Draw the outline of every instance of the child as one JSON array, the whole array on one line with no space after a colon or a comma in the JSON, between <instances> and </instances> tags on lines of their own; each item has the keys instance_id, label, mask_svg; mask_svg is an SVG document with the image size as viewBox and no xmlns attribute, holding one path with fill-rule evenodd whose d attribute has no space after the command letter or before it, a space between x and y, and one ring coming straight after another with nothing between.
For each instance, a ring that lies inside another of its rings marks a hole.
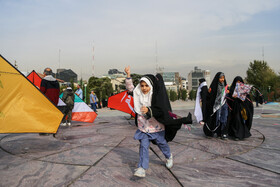
<instances>
[{"instance_id":1,"label":"child","mask_svg":"<svg viewBox=\"0 0 280 187\"><path fill-rule=\"evenodd\" d=\"M205 125L204 124L206 120L207 113L206 108L207 110L206 106L208 91L206 80L204 78L200 78L202 79L199 79L199 86L197 91L196 100L195 110L194 115L196 116L197 122L201 124L201 125ZM200 100L202 104L200 106Z\"/></svg>"},{"instance_id":2,"label":"child","mask_svg":"<svg viewBox=\"0 0 280 187\"><path fill-rule=\"evenodd\" d=\"M220 72L218 72L215 76L212 82L208 91L209 93L209 98L207 104L207 113L208 119L203 128L204 132L206 136L211 136L211 137L216 133L217 133L217 137L221 137L222 139L226 139L227 137L228 126L227 124L228 110L228 106L226 102L226 94L229 93L229 92L224 73Z\"/></svg>"},{"instance_id":3,"label":"child","mask_svg":"<svg viewBox=\"0 0 280 187\"><path fill-rule=\"evenodd\" d=\"M71 86L71 83L67 83L67 87L65 91L63 93L62 100L66 105L66 110L64 114L64 117L63 117L61 126L67 126L65 125L71 126L72 112L72 110L74 106L74 97L75 99L74 93ZM68 116L67 121L67 125L66 122L66 116Z\"/></svg>"},{"instance_id":4,"label":"child","mask_svg":"<svg viewBox=\"0 0 280 187\"><path fill-rule=\"evenodd\" d=\"M173 165L173 158L168 145L166 141L171 141L175 136L177 131L181 128L182 123L188 124L192 122L190 113L188 117L189 118L173 119L169 116L168 111L172 112L171 111L171 107L169 102L164 84L161 75L157 74L156 76L150 75L146 75L141 78L139 83L134 90L134 88L132 80L130 76L130 68L129 66L124 69L127 75L126 83L126 87L129 92L133 92L134 104L134 109L136 113L136 121L138 128L133 138L140 141L139 156L139 160L138 167L135 172L133 176L141 177L145 177L145 172L148 168L149 162L149 147L150 141L158 145L159 148L162 152L167 160L166 161L166 167L170 169Z\"/></svg>"}]
</instances>

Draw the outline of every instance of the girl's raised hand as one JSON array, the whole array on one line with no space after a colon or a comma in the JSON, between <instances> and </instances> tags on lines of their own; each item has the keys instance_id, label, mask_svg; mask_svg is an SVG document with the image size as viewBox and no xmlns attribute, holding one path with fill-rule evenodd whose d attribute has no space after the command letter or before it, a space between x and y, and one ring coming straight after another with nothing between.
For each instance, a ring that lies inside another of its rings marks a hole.
<instances>
[{"instance_id":1,"label":"girl's raised hand","mask_svg":"<svg viewBox=\"0 0 280 187\"><path fill-rule=\"evenodd\" d=\"M127 68L126 66L124 70L127 75L127 77L130 77L130 66L127 66Z\"/></svg>"}]
</instances>

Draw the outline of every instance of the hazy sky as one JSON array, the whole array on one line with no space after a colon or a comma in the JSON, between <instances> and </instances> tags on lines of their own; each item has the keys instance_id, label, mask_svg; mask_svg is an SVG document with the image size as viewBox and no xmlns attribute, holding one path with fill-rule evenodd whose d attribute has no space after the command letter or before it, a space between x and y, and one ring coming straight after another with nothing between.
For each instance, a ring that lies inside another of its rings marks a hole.
<instances>
[{"instance_id":1,"label":"hazy sky","mask_svg":"<svg viewBox=\"0 0 280 187\"><path fill-rule=\"evenodd\" d=\"M237 75L245 76L250 61L263 59L263 48L264 50L264 59L276 72L280 71L279 65L280 59L280 0L147 0L40 0L0 0L0 54L12 63L16 60L21 71L37 71L42 72L45 67L51 67L55 72L58 67L73 70L84 79L88 79L92 73L92 64L94 64L94 75L99 76L107 73L110 68L115 68L123 71L125 66L130 65L133 72L141 74L148 73L155 73L156 61L156 48L157 50L157 62L160 67L164 67L164 71L178 71L180 75L187 78L188 73L196 66L202 69L210 69L212 79L217 71L224 71L229 83Z\"/></svg>"}]
</instances>

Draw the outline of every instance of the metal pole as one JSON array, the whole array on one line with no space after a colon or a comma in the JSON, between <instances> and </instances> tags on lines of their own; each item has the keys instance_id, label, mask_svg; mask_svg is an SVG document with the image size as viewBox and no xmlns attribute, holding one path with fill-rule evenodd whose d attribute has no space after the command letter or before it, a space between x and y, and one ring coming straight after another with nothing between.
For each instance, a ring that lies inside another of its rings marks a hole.
<instances>
[{"instance_id":1,"label":"metal pole","mask_svg":"<svg viewBox=\"0 0 280 187\"><path fill-rule=\"evenodd\" d=\"M86 102L87 100L87 94L86 90L87 84L83 85L85 86L85 103L88 103Z\"/></svg>"}]
</instances>

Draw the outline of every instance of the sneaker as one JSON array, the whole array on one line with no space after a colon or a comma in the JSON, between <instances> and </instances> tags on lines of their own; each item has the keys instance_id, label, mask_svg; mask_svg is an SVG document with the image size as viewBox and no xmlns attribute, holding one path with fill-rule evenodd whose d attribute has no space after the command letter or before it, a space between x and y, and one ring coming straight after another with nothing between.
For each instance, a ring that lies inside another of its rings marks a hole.
<instances>
[{"instance_id":1,"label":"sneaker","mask_svg":"<svg viewBox=\"0 0 280 187\"><path fill-rule=\"evenodd\" d=\"M221 137L222 140L223 138L223 140L228 138L229 137L225 134L224 133Z\"/></svg>"},{"instance_id":2,"label":"sneaker","mask_svg":"<svg viewBox=\"0 0 280 187\"><path fill-rule=\"evenodd\" d=\"M71 122L68 122L67 125L70 126L71 126Z\"/></svg>"},{"instance_id":3,"label":"sneaker","mask_svg":"<svg viewBox=\"0 0 280 187\"><path fill-rule=\"evenodd\" d=\"M66 126L68 124L64 123L59 124L62 126Z\"/></svg>"},{"instance_id":4,"label":"sneaker","mask_svg":"<svg viewBox=\"0 0 280 187\"><path fill-rule=\"evenodd\" d=\"M140 168L137 168L134 174L134 176L141 177L145 177L145 169L141 168L143 167L138 167Z\"/></svg>"},{"instance_id":5,"label":"sneaker","mask_svg":"<svg viewBox=\"0 0 280 187\"><path fill-rule=\"evenodd\" d=\"M170 158L166 160L166 167L169 169L171 169L173 165L173 158L172 153L170 157Z\"/></svg>"}]
</instances>

